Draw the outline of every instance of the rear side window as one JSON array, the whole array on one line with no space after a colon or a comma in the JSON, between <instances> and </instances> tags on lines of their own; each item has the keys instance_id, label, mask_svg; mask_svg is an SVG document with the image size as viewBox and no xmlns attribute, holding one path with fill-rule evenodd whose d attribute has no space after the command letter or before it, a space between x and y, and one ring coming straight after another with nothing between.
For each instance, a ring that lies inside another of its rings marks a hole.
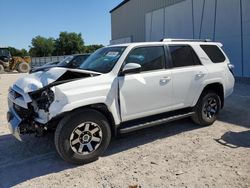
<instances>
[{"instance_id":1,"label":"rear side window","mask_svg":"<svg viewBox=\"0 0 250 188\"><path fill-rule=\"evenodd\" d=\"M162 46L154 46L150 47L140 47L133 50L132 51L128 56L126 60L126 64L129 63L136 63L140 64L142 68L140 69L143 71L149 71L153 70L164 69L165 67L165 56L164 47Z\"/></svg>"},{"instance_id":2,"label":"rear side window","mask_svg":"<svg viewBox=\"0 0 250 188\"><path fill-rule=\"evenodd\" d=\"M213 63L220 63L225 61L226 59L224 55L221 50L220 50L218 46L214 45L200 45L201 47L208 56Z\"/></svg>"},{"instance_id":3,"label":"rear side window","mask_svg":"<svg viewBox=\"0 0 250 188\"><path fill-rule=\"evenodd\" d=\"M198 57L192 48L193 47L191 47L187 45L175 45L173 46L169 46L170 52L172 59L173 67L181 67L188 66L199 65L201 64L199 59Z\"/></svg>"}]
</instances>

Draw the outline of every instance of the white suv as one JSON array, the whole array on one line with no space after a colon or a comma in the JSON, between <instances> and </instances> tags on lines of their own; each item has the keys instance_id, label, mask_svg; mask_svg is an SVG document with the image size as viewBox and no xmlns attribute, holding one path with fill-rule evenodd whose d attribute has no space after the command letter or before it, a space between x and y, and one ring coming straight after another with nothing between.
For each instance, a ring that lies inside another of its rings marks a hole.
<instances>
[{"instance_id":1,"label":"white suv","mask_svg":"<svg viewBox=\"0 0 250 188\"><path fill-rule=\"evenodd\" d=\"M198 124L205 126L213 124L219 111L223 107L224 99L233 92L234 78L231 70L232 66L221 48L222 44L208 41L182 40L175 40L165 39L159 42L122 44L109 46L98 50L83 63L79 69L53 68L28 75L16 81L10 89L8 98L9 102L9 110L7 114L10 130L20 140L20 134L35 133L40 135L49 130L55 130L55 143L57 151L64 160L74 163L81 164L95 160L103 153L109 144L111 137L121 133L125 133L187 117L191 117Z\"/></svg>"}]
</instances>

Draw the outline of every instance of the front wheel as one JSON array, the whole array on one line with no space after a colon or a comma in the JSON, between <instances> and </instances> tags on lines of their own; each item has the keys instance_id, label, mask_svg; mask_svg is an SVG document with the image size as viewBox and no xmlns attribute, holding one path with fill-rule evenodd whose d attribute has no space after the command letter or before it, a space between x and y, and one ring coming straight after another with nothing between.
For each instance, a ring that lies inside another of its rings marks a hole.
<instances>
[{"instance_id":1,"label":"front wheel","mask_svg":"<svg viewBox=\"0 0 250 188\"><path fill-rule=\"evenodd\" d=\"M76 164L85 164L91 162L95 160L105 151L108 146L111 139L111 132L110 127L106 118L106 117L99 112L94 110L78 110L69 115L62 119L57 128L55 134L55 145L57 150L59 154L65 161Z\"/></svg>"},{"instance_id":2,"label":"front wheel","mask_svg":"<svg viewBox=\"0 0 250 188\"><path fill-rule=\"evenodd\" d=\"M196 123L203 126L208 126L213 124L214 123L221 108L221 100L219 96L215 92L211 91L207 91L202 94L194 109L195 113L196 114L192 116L192 120Z\"/></svg>"},{"instance_id":3,"label":"front wheel","mask_svg":"<svg viewBox=\"0 0 250 188\"><path fill-rule=\"evenodd\" d=\"M29 64L25 62L20 62L22 63L19 63L17 67L17 71L20 73L28 73L30 69L30 68Z\"/></svg>"}]
</instances>

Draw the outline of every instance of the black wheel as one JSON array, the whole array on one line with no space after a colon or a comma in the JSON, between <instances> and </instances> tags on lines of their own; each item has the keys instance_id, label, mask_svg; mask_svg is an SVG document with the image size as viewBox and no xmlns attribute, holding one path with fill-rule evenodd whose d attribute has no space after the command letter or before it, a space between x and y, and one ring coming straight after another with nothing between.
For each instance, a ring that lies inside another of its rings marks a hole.
<instances>
[{"instance_id":1,"label":"black wheel","mask_svg":"<svg viewBox=\"0 0 250 188\"><path fill-rule=\"evenodd\" d=\"M4 73L5 71L4 66L0 64L0 73Z\"/></svg>"},{"instance_id":2,"label":"black wheel","mask_svg":"<svg viewBox=\"0 0 250 188\"><path fill-rule=\"evenodd\" d=\"M78 110L67 116L60 121L55 133L55 145L57 150L59 154L65 161L76 164L85 164L97 160L100 155L105 151L109 144L111 139L111 132L109 124L105 116L99 112L95 110L90 109L86 110Z\"/></svg>"},{"instance_id":3,"label":"black wheel","mask_svg":"<svg viewBox=\"0 0 250 188\"><path fill-rule=\"evenodd\" d=\"M202 94L194 109L195 113L196 114L192 116L193 121L198 124L204 126L208 126L213 124L214 123L221 108L221 100L219 96L215 92L211 91L207 91Z\"/></svg>"},{"instance_id":4,"label":"black wheel","mask_svg":"<svg viewBox=\"0 0 250 188\"><path fill-rule=\"evenodd\" d=\"M30 68L29 64L25 62L20 62L22 63L19 63L17 67L17 71L20 73L25 73L29 72Z\"/></svg>"}]
</instances>

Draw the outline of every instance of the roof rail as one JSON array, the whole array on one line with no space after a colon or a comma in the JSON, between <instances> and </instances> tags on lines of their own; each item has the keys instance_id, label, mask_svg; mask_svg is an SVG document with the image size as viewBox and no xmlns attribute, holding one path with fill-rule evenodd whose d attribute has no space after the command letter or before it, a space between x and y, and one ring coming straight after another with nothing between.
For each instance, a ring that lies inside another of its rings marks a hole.
<instances>
[{"instance_id":1,"label":"roof rail","mask_svg":"<svg viewBox=\"0 0 250 188\"><path fill-rule=\"evenodd\" d=\"M209 39L179 39L166 38L164 39L159 40L162 42L210 42L213 40Z\"/></svg>"}]
</instances>

